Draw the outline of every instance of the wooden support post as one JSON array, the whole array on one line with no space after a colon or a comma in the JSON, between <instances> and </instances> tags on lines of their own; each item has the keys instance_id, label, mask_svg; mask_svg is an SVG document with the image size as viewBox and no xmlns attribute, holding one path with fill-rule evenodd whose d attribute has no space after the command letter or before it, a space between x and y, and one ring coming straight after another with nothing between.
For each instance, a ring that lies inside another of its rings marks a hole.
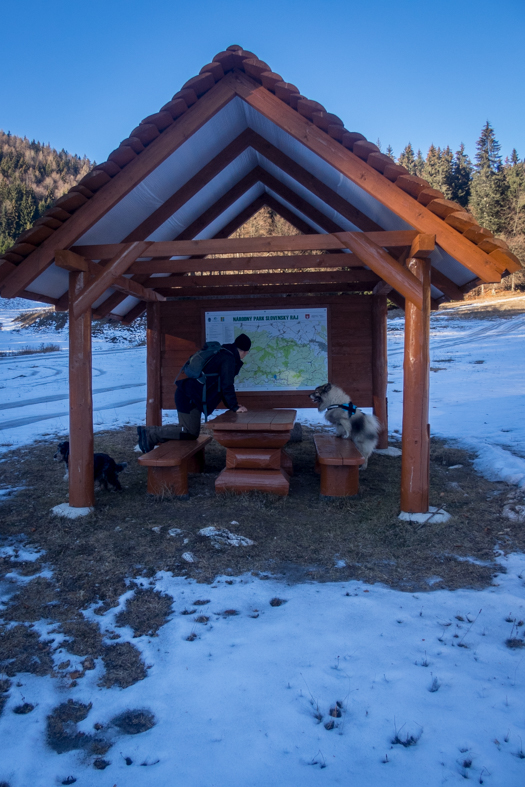
<instances>
[{"instance_id":1,"label":"wooden support post","mask_svg":"<svg viewBox=\"0 0 525 787\"><path fill-rule=\"evenodd\" d=\"M427 513L429 504L429 471L430 467L429 452L430 445L428 420L429 416L429 343L431 302L430 293L430 260L410 258L406 263L407 267L422 284L423 294L423 308L419 309L412 303L407 300L405 310L404 376L403 397L402 467L401 480L401 510L410 513Z\"/></svg>"},{"instance_id":2,"label":"wooden support post","mask_svg":"<svg viewBox=\"0 0 525 787\"><path fill-rule=\"evenodd\" d=\"M76 508L94 507L94 460L92 382L91 324L91 308L84 312L76 321L73 316L74 300L89 282L90 274L86 272L71 272L69 276L69 431L70 452L69 457L69 506Z\"/></svg>"},{"instance_id":3,"label":"wooden support post","mask_svg":"<svg viewBox=\"0 0 525 787\"><path fill-rule=\"evenodd\" d=\"M383 430L380 434L377 447L385 450L388 446L387 374L387 294L374 294L372 296L372 344L373 350L372 365L373 411L383 426Z\"/></svg>"},{"instance_id":4,"label":"wooden support post","mask_svg":"<svg viewBox=\"0 0 525 787\"><path fill-rule=\"evenodd\" d=\"M147 308L147 393L146 426L162 426L162 404L161 399L162 395L161 378L161 344L160 321L160 308L158 303L148 303Z\"/></svg>"}]
</instances>

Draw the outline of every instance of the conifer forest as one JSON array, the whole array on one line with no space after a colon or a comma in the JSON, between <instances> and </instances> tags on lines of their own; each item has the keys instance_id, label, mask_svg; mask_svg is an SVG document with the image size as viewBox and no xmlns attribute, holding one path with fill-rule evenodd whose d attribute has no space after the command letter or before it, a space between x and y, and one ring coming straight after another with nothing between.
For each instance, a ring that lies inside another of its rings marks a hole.
<instances>
[{"instance_id":1,"label":"conifer forest","mask_svg":"<svg viewBox=\"0 0 525 787\"><path fill-rule=\"evenodd\" d=\"M441 148L431 145L425 156L409 142L397 158L390 146L385 151L394 161L402 165L412 174L423 178L446 198L457 202L474 215L478 223L506 241L525 266L525 161L520 159L516 149L504 160L493 128L487 120L477 141L474 162L468 157L463 143L455 153L449 146ZM61 196L79 181L95 165L86 158L70 154L63 150L58 151L46 145L0 131L0 254L10 247L21 233L28 228Z\"/></svg>"}]
</instances>

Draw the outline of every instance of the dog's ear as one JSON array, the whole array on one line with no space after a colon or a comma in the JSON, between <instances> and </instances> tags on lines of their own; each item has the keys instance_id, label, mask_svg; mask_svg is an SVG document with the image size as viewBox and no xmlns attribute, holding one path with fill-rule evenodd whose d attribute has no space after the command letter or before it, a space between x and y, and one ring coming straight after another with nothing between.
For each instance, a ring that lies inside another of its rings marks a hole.
<instances>
[{"instance_id":1,"label":"dog's ear","mask_svg":"<svg viewBox=\"0 0 525 787\"><path fill-rule=\"evenodd\" d=\"M327 394L332 388L332 384L329 382L322 387L322 392L323 394Z\"/></svg>"}]
</instances>

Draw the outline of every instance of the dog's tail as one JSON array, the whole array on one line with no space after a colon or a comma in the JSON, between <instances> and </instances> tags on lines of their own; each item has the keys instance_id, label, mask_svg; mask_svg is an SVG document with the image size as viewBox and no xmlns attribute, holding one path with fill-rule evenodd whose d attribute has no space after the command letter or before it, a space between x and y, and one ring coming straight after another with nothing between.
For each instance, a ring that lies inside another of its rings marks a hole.
<instances>
[{"instance_id":1,"label":"dog's tail","mask_svg":"<svg viewBox=\"0 0 525 787\"><path fill-rule=\"evenodd\" d=\"M363 439L376 440L382 430L382 425L376 416L363 413L362 411L358 410L356 414L351 419L352 431L355 436L359 436Z\"/></svg>"},{"instance_id":2,"label":"dog's tail","mask_svg":"<svg viewBox=\"0 0 525 787\"><path fill-rule=\"evenodd\" d=\"M123 471L128 465L127 461L122 463L118 464L115 465L115 472L119 473Z\"/></svg>"}]
</instances>

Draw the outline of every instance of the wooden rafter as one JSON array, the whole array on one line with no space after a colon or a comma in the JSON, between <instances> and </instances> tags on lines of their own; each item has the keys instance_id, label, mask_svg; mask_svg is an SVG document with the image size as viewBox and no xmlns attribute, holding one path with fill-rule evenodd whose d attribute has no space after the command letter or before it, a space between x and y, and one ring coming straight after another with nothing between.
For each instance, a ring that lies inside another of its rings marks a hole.
<instances>
[{"instance_id":1,"label":"wooden rafter","mask_svg":"<svg viewBox=\"0 0 525 787\"><path fill-rule=\"evenodd\" d=\"M146 239L170 218L205 186L251 145L253 137L252 129L246 129L235 139L170 197L123 240L127 242Z\"/></svg>"},{"instance_id":2,"label":"wooden rafter","mask_svg":"<svg viewBox=\"0 0 525 787\"><path fill-rule=\"evenodd\" d=\"M260 296L281 294L286 295L313 293L311 294L349 292L371 292L377 277L370 283L363 282L357 283L353 282L332 284L326 283L317 284L275 285L260 285L229 287L217 287L207 291L202 288L166 289L159 288L159 292L166 296L169 300L178 297L185 297L234 296L238 295L243 297L255 295Z\"/></svg>"},{"instance_id":3,"label":"wooden rafter","mask_svg":"<svg viewBox=\"0 0 525 787\"><path fill-rule=\"evenodd\" d=\"M72 306L75 319L77 319L84 313L91 308L93 304L129 267L135 259L147 250L148 246L148 242L136 242L128 245L108 263L104 266L99 268L95 277L85 285L84 289L78 293Z\"/></svg>"},{"instance_id":4,"label":"wooden rafter","mask_svg":"<svg viewBox=\"0 0 525 787\"><path fill-rule=\"evenodd\" d=\"M340 250L347 247L346 241L342 241L329 234L314 234L305 236L301 235L241 238L218 238L202 240L165 241L150 243L145 256L153 258L218 254L230 255L235 254L288 251L306 251L322 248L328 250ZM346 236L365 237L380 247L403 248L410 245L418 233L411 230L360 233L342 233ZM105 259L112 258L122 251L123 244L103 244L72 247L72 251L91 259Z\"/></svg>"},{"instance_id":5,"label":"wooden rafter","mask_svg":"<svg viewBox=\"0 0 525 787\"><path fill-rule=\"evenodd\" d=\"M78 271L88 272L94 277L99 277L101 270L101 266L74 253L68 250L57 250L55 257L55 264L59 267L72 272ZM123 276L119 276L112 281L111 287L128 296L138 297L147 302L163 300L164 299L152 290L146 288L134 281ZM60 303L62 309L64 305Z\"/></svg>"},{"instance_id":6,"label":"wooden rafter","mask_svg":"<svg viewBox=\"0 0 525 787\"><path fill-rule=\"evenodd\" d=\"M244 73L235 71L225 77L233 89L246 103L293 137L413 227L420 233L434 235L438 244L449 254L467 266L486 281L494 281L494 264L487 254L430 211L426 210L409 195L395 185L357 156L333 140L298 112L287 106L278 98Z\"/></svg>"},{"instance_id":7,"label":"wooden rafter","mask_svg":"<svg viewBox=\"0 0 525 787\"><path fill-rule=\"evenodd\" d=\"M363 233L337 233L336 237L349 249L355 254L382 279L393 287L418 308L422 308L423 300L422 285L411 272L405 268L382 248Z\"/></svg>"},{"instance_id":8,"label":"wooden rafter","mask_svg":"<svg viewBox=\"0 0 525 787\"><path fill-rule=\"evenodd\" d=\"M266 206L276 213L296 229L303 234L313 234L315 231L305 220L298 216L291 210L287 206L283 205L272 195L265 192L264 197L264 201Z\"/></svg>"},{"instance_id":9,"label":"wooden rafter","mask_svg":"<svg viewBox=\"0 0 525 787\"><path fill-rule=\"evenodd\" d=\"M219 275L191 276L171 276L160 278L150 278L144 284L150 288L154 282L163 289L175 287L184 289L188 287L205 288L213 289L218 286L223 286L277 284L301 284L358 282L377 283L378 279L377 275L363 268L353 268L348 271L302 271L298 273L246 273Z\"/></svg>"},{"instance_id":10,"label":"wooden rafter","mask_svg":"<svg viewBox=\"0 0 525 787\"><path fill-rule=\"evenodd\" d=\"M229 222L223 229L216 233L215 238L223 238L227 237L234 232L247 221L259 210L264 206L263 196L257 198ZM122 301L122 296L117 293L113 293L97 308L98 316L104 317L111 313ZM128 323L126 314L126 320L125 324L129 324L145 310L140 308L141 304L138 304L129 311L134 312L135 316ZM148 273L134 277L143 281L148 278Z\"/></svg>"},{"instance_id":11,"label":"wooden rafter","mask_svg":"<svg viewBox=\"0 0 525 787\"><path fill-rule=\"evenodd\" d=\"M221 80L181 116L178 121L166 129L157 140L132 161L107 184L81 207L69 219L38 247L4 280L1 293L6 298L15 297L46 269L53 261L56 249L68 249L92 226L191 136L234 97L231 86L225 80Z\"/></svg>"},{"instance_id":12,"label":"wooden rafter","mask_svg":"<svg viewBox=\"0 0 525 787\"><path fill-rule=\"evenodd\" d=\"M137 261L130 268L128 272L142 274L163 273L163 274L176 273L182 274L196 272L255 270L322 268L360 267L362 263L356 256L350 253L336 253L330 254L258 256L252 257L239 257L186 259L180 260L170 259L162 261Z\"/></svg>"},{"instance_id":13,"label":"wooden rafter","mask_svg":"<svg viewBox=\"0 0 525 787\"><path fill-rule=\"evenodd\" d=\"M362 231L379 231L383 228L313 175L296 162L258 134L254 133L251 144L255 150L325 203L344 217Z\"/></svg>"},{"instance_id":14,"label":"wooden rafter","mask_svg":"<svg viewBox=\"0 0 525 787\"><path fill-rule=\"evenodd\" d=\"M260 181L268 188L273 191L306 217L327 232L335 232L344 230L341 226L305 200L271 174L264 169L260 169Z\"/></svg>"}]
</instances>

